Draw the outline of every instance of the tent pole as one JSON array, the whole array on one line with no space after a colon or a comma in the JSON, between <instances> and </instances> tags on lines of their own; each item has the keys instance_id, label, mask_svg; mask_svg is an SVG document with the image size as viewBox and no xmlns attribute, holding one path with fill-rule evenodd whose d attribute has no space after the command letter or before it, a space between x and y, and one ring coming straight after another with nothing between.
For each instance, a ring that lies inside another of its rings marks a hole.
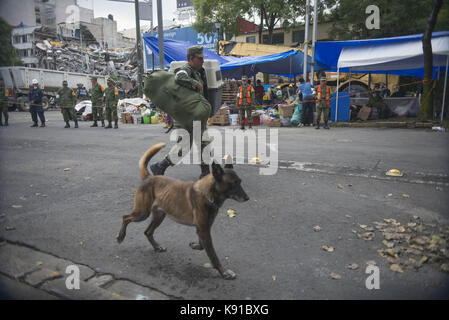
<instances>
[{"instance_id":1,"label":"tent pole","mask_svg":"<svg viewBox=\"0 0 449 320\"><path fill-rule=\"evenodd\" d=\"M309 12L310 0L306 0L306 7L305 26L305 31L304 42L303 51L304 55L303 70L303 76L306 83L308 80L308 40L309 20Z\"/></svg>"},{"instance_id":2,"label":"tent pole","mask_svg":"<svg viewBox=\"0 0 449 320\"><path fill-rule=\"evenodd\" d=\"M441 122L443 122L444 109L445 105L445 101L447 85L448 71L449 56L448 54L446 61L445 77L444 84L443 96L442 103L441 118Z\"/></svg>"},{"instance_id":3,"label":"tent pole","mask_svg":"<svg viewBox=\"0 0 449 320\"><path fill-rule=\"evenodd\" d=\"M319 0L314 0L313 26L312 39L312 56L311 75L311 82L312 88L314 85L314 81L315 63L315 53L316 47L317 27L317 15L318 17L317 10L317 5Z\"/></svg>"},{"instance_id":4,"label":"tent pole","mask_svg":"<svg viewBox=\"0 0 449 320\"><path fill-rule=\"evenodd\" d=\"M351 70L349 67L349 83L348 94L350 98L351 86Z\"/></svg>"},{"instance_id":5,"label":"tent pole","mask_svg":"<svg viewBox=\"0 0 449 320\"><path fill-rule=\"evenodd\" d=\"M336 123L338 120L338 110L339 94L339 84L340 80L339 67L337 69L338 74L337 77L337 88L336 103L335 120Z\"/></svg>"}]
</instances>

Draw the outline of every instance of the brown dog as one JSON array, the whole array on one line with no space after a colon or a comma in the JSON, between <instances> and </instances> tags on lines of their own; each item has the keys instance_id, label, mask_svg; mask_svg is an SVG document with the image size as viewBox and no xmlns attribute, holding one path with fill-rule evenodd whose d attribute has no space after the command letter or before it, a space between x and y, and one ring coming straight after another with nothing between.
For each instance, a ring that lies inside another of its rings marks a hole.
<instances>
[{"instance_id":1,"label":"brown dog","mask_svg":"<svg viewBox=\"0 0 449 320\"><path fill-rule=\"evenodd\" d=\"M196 227L199 239L199 243L190 243L191 248L197 250L205 250L214 268L218 270L222 277L226 279L234 279L237 275L231 270L224 270L216 254L212 243L211 228L219 209L227 198L233 199L239 202L244 202L250 199L241 186L241 180L232 169L232 165L226 165L224 169L218 164L212 163L212 173L195 182L184 182L165 176L151 176L147 169L148 162L166 144L160 143L148 149L139 161L140 174L143 181L136 193L132 213L124 216L122 226L117 240L120 244L125 237L127 225L131 222L139 222L148 218L152 213L152 221L144 233L156 252L166 251L153 237L154 231L162 222L167 215L177 222L182 224Z\"/></svg>"}]
</instances>

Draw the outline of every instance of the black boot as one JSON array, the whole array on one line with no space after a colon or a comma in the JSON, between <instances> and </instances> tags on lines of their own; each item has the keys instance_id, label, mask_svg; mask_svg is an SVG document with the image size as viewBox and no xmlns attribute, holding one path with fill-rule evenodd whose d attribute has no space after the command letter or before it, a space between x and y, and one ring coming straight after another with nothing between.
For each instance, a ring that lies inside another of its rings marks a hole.
<instances>
[{"instance_id":1,"label":"black boot","mask_svg":"<svg viewBox=\"0 0 449 320\"><path fill-rule=\"evenodd\" d=\"M201 165L201 174L199 178L200 179L201 179L209 174L210 174L210 169L209 165L205 164L201 164L200 167Z\"/></svg>"},{"instance_id":2,"label":"black boot","mask_svg":"<svg viewBox=\"0 0 449 320\"><path fill-rule=\"evenodd\" d=\"M324 129L329 129L327 122L325 122Z\"/></svg>"},{"instance_id":3,"label":"black boot","mask_svg":"<svg viewBox=\"0 0 449 320\"><path fill-rule=\"evenodd\" d=\"M3 124L0 120L0 126L3 126Z\"/></svg>"},{"instance_id":4,"label":"black boot","mask_svg":"<svg viewBox=\"0 0 449 320\"><path fill-rule=\"evenodd\" d=\"M101 120L102 125L100 126L105 127L105 125L104 120Z\"/></svg>"},{"instance_id":5,"label":"black boot","mask_svg":"<svg viewBox=\"0 0 449 320\"><path fill-rule=\"evenodd\" d=\"M65 127L63 128L70 128L70 125L68 121L67 120Z\"/></svg>"},{"instance_id":6,"label":"black boot","mask_svg":"<svg viewBox=\"0 0 449 320\"><path fill-rule=\"evenodd\" d=\"M4 126L8 126L8 120L5 120Z\"/></svg>"},{"instance_id":7,"label":"black boot","mask_svg":"<svg viewBox=\"0 0 449 320\"><path fill-rule=\"evenodd\" d=\"M78 121L75 121L75 128L78 128Z\"/></svg>"},{"instance_id":8,"label":"black boot","mask_svg":"<svg viewBox=\"0 0 449 320\"><path fill-rule=\"evenodd\" d=\"M320 124L321 123L317 122L315 129L320 129Z\"/></svg>"},{"instance_id":9,"label":"black boot","mask_svg":"<svg viewBox=\"0 0 449 320\"><path fill-rule=\"evenodd\" d=\"M154 176L160 175L164 175L165 171L168 167L172 165L170 161L166 158L164 158L164 159L151 165L150 164L150 169Z\"/></svg>"},{"instance_id":10,"label":"black boot","mask_svg":"<svg viewBox=\"0 0 449 320\"><path fill-rule=\"evenodd\" d=\"M118 123L119 122L115 121L114 129L118 129Z\"/></svg>"},{"instance_id":11,"label":"black boot","mask_svg":"<svg viewBox=\"0 0 449 320\"><path fill-rule=\"evenodd\" d=\"M89 126L92 127L98 127L97 121L94 121L93 125Z\"/></svg>"},{"instance_id":12,"label":"black boot","mask_svg":"<svg viewBox=\"0 0 449 320\"><path fill-rule=\"evenodd\" d=\"M38 127L38 123L36 122L30 127Z\"/></svg>"},{"instance_id":13,"label":"black boot","mask_svg":"<svg viewBox=\"0 0 449 320\"><path fill-rule=\"evenodd\" d=\"M45 123L41 123L40 127L46 127Z\"/></svg>"},{"instance_id":14,"label":"black boot","mask_svg":"<svg viewBox=\"0 0 449 320\"><path fill-rule=\"evenodd\" d=\"M105 127L105 129L113 128L112 127L112 126L111 122L108 122L108 126Z\"/></svg>"},{"instance_id":15,"label":"black boot","mask_svg":"<svg viewBox=\"0 0 449 320\"><path fill-rule=\"evenodd\" d=\"M240 126L242 127L239 129L244 130L245 130L245 127L244 126Z\"/></svg>"},{"instance_id":16,"label":"black boot","mask_svg":"<svg viewBox=\"0 0 449 320\"><path fill-rule=\"evenodd\" d=\"M252 129L252 125L249 125L249 129Z\"/></svg>"}]
</instances>

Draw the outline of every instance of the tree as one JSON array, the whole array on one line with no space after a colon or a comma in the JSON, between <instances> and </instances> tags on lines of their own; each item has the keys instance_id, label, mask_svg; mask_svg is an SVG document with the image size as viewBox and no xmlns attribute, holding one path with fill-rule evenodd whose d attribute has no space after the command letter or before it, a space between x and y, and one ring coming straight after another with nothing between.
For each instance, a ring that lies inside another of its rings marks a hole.
<instances>
[{"instance_id":1,"label":"tree","mask_svg":"<svg viewBox=\"0 0 449 320\"><path fill-rule=\"evenodd\" d=\"M435 27L438 15L439 12L442 6L442 0L434 0L434 5L432 10L429 16L426 28L422 38L423 49L424 59L424 72L423 95L423 102L420 110L420 114L423 118L430 119L432 118L433 110L433 97L432 90L433 68L433 55L431 41L432 37L432 33Z\"/></svg>"},{"instance_id":2,"label":"tree","mask_svg":"<svg viewBox=\"0 0 449 320\"><path fill-rule=\"evenodd\" d=\"M335 23L330 33L331 38L340 40L361 39L387 37L422 33L426 26L427 18L431 11L433 6L433 0L412 0L402 1L380 0L361 0L357 1L349 0L340 0L336 1L324 0L328 7L333 7L327 18ZM376 5L380 11L380 28L376 29L368 30L365 24L368 15L364 12L369 5ZM444 4L435 26L435 30L449 30L449 3L447 0Z\"/></svg>"},{"instance_id":3,"label":"tree","mask_svg":"<svg viewBox=\"0 0 449 320\"><path fill-rule=\"evenodd\" d=\"M280 25L285 28L288 28L297 25L297 18L305 14L305 0L249 0L245 1L239 0L194 0L193 5L197 12L194 28L198 31L204 33L211 32L213 28L213 23L219 22L224 30L228 38L238 35L239 27L236 22L236 18L240 16L242 17L246 15L255 19L257 15L260 20L259 37L260 41L263 26L265 25L268 31L268 43L272 44L273 36L273 32L276 25Z\"/></svg>"},{"instance_id":4,"label":"tree","mask_svg":"<svg viewBox=\"0 0 449 320\"><path fill-rule=\"evenodd\" d=\"M20 65L22 64L20 58L17 56L13 46L11 44L11 32L12 28L8 24L3 18L0 18L0 66L5 66Z\"/></svg>"}]
</instances>

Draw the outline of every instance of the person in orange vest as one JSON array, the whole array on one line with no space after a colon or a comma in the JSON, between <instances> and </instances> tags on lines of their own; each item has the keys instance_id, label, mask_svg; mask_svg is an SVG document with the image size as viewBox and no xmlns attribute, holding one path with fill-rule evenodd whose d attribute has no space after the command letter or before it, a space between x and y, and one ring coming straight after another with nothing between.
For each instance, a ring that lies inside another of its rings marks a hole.
<instances>
[{"instance_id":1,"label":"person in orange vest","mask_svg":"<svg viewBox=\"0 0 449 320\"><path fill-rule=\"evenodd\" d=\"M255 91L253 87L247 82L248 80L247 76L243 75L242 78L242 85L238 88L238 92L236 100L236 105L240 107L240 115L241 127L240 129L244 130L245 118L245 111L248 120L249 129L252 129L252 120L251 109L255 102Z\"/></svg>"},{"instance_id":2,"label":"person in orange vest","mask_svg":"<svg viewBox=\"0 0 449 320\"><path fill-rule=\"evenodd\" d=\"M323 112L324 116L324 129L329 129L328 124L330 105L331 94L329 86L327 86L325 77L322 77L319 85L316 90L316 109L317 113L316 124L316 129L320 129L321 112Z\"/></svg>"}]
</instances>

